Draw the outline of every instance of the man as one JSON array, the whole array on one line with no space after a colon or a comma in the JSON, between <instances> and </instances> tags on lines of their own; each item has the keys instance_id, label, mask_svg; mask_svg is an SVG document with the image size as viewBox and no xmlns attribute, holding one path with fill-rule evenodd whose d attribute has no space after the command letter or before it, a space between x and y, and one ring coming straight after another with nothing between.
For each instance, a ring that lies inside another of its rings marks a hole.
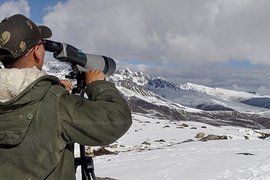
<instances>
[{"instance_id":1,"label":"man","mask_svg":"<svg viewBox=\"0 0 270 180\"><path fill-rule=\"evenodd\" d=\"M43 44L43 38L50 38L52 34L50 29L45 26L38 26L29 19L22 15L17 14L3 20L0 24L0 60L3 64L5 68L0 70L0 175L0 179L15 180L56 179L54 180L66 179L75 179L73 151L70 145L76 142L83 145L106 145L114 142L126 132L131 124L131 114L126 102L121 96L119 92L114 85L104 80L104 74L96 70L87 71L85 76L86 86L86 90L89 100L76 95L72 95L60 85L59 81L56 77L47 75L42 70L45 51ZM69 86L65 81L63 84Z\"/></svg>"}]
</instances>

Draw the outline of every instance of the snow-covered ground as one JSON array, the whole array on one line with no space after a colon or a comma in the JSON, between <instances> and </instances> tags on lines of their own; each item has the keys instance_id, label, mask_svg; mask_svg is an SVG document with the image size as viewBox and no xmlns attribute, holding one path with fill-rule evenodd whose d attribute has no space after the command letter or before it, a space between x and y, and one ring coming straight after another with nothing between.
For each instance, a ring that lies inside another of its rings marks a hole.
<instances>
[{"instance_id":1,"label":"snow-covered ground","mask_svg":"<svg viewBox=\"0 0 270 180\"><path fill-rule=\"evenodd\" d=\"M96 177L109 177L121 180L195 180L214 180L218 179L243 180L266 180L270 179L270 140L266 139L260 139L261 133L251 129L236 127L216 127L201 123L184 121L178 122L146 117L140 114L133 114L133 125L126 134L110 147L105 147L109 150L119 153L116 155L107 155L94 157ZM202 141L194 137L200 132L205 133L205 136L212 134L229 138L224 140L214 140ZM269 133L269 130L258 130L261 132ZM77 176L79 180L79 172Z\"/></svg>"}]
</instances>

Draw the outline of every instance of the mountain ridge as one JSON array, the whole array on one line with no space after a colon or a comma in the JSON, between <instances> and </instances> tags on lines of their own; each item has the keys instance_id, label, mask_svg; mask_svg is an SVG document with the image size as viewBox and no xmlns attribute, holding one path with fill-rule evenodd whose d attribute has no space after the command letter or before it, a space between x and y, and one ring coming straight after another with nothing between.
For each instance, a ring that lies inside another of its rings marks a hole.
<instances>
[{"instance_id":1,"label":"mountain ridge","mask_svg":"<svg viewBox=\"0 0 270 180\"><path fill-rule=\"evenodd\" d=\"M231 125L258 128L268 127L269 114L269 110L264 108L251 106L244 103L241 100L260 96L245 92L240 92L218 88L212 89L217 91L213 94L202 92L199 90L183 88L178 84L167 81L162 77L151 77L140 72L134 72L129 69L117 71L114 76L113 76L108 79L115 83L117 87L123 94L128 101L133 112L143 113L147 116L154 116L168 118L172 120L188 120L202 122L218 126L223 125ZM225 92L230 92L229 97ZM118 77L121 75L125 75L120 78Z\"/></svg>"},{"instance_id":2,"label":"mountain ridge","mask_svg":"<svg viewBox=\"0 0 270 180\"><path fill-rule=\"evenodd\" d=\"M147 116L156 117L175 121L184 120L202 122L217 126L227 125L231 125L254 128L269 128L270 126L268 122L270 119L270 110L257 102L255 107L253 102L248 102L255 98L264 97L245 92L240 92L218 88L212 88L200 85L189 83L183 85L170 82L162 77L152 77L141 72L135 72L130 69L117 70L114 75L107 77L107 80L113 82L127 101L133 113L141 113ZM60 78L65 77L71 69L64 65L58 65L58 63L54 63L50 64L47 64L45 68L49 74L53 74ZM268 101L268 97L265 97L264 101Z\"/></svg>"}]
</instances>

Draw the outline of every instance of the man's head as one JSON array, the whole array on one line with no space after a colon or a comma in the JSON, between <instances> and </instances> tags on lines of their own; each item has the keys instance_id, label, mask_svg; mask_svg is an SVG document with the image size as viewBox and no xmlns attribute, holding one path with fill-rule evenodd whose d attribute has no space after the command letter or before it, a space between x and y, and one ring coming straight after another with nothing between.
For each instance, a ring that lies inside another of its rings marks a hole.
<instances>
[{"instance_id":1,"label":"man's head","mask_svg":"<svg viewBox=\"0 0 270 180\"><path fill-rule=\"evenodd\" d=\"M42 39L51 37L52 33L48 27L44 26L38 26L28 18L20 14L17 14L10 17L4 19L0 24L0 60L4 65L6 67L13 68L11 67L23 68L27 68L31 67L36 66L40 69L42 68L45 51L42 43Z\"/></svg>"}]
</instances>

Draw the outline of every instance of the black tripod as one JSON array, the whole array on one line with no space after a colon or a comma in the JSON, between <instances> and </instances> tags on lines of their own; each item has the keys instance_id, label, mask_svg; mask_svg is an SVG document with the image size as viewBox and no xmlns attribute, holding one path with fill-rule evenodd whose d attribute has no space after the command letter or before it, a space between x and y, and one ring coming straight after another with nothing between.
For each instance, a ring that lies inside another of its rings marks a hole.
<instances>
[{"instance_id":1,"label":"black tripod","mask_svg":"<svg viewBox=\"0 0 270 180\"><path fill-rule=\"evenodd\" d=\"M81 166L81 172L82 180L96 180L95 174L94 171L94 165L93 160L90 156L86 156L85 153L85 146L81 145L80 146L80 157L76 158L75 159L75 168L76 170L78 166Z\"/></svg>"},{"instance_id":2,"label":"black tripod","mask_svg":"<svg viewBox=\"0 0 270 180\"><path fill-rule=\"evenodd\" d=\"M80 157L76 158L75 159L74 163L75 167L75 171L79 165L80 167L81 165L81 172L82 180L96 180L96 177L94 171L94 165L92 157L88 156L86 156L85 150L85 146L81 145L80 146ZM80 71L75 67L71 67L73 68L73 70L68 77L68 78L77 80L77 87L76 87L72 90L72 94L80 94L81 97L84 97L84 90L86 85L85 82L85 73Z\"/></svg>"}]
</instances>

